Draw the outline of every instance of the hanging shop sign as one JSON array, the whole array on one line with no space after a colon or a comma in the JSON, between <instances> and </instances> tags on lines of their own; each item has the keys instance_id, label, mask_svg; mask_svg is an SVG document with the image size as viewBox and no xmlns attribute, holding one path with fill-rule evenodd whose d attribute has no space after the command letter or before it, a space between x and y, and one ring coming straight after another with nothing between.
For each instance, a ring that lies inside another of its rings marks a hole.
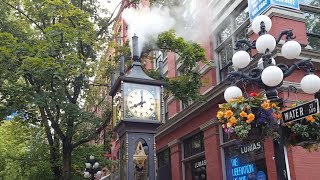
<instances>
[{"instance_id":1,"label":"hanging shop sign","mask_svg":"<svg viewBox=\"0 0 320 180\"><path fill-rule=\"evenodd\" d=\"M249 14L249 16L251 20L255 18L257 16L262 14L262 12L263 12L271 6L273 5L276 6L280 6L295 9L299 9L299 0L248 0Z\"/></svg>"},{"instance_id":2,"label":"hanging shop sign","mask_svg":"<svg viewBox=\"0 0 320 180\"><path fill-rule=\"evenodd\" d=\"M282 116L284 123L286 123L298 120L307 116L319 113L319 103L318 99L314 99L314 100L308 102L295 107L284 111L282 112Z\"/></svg>"}]
</instances>

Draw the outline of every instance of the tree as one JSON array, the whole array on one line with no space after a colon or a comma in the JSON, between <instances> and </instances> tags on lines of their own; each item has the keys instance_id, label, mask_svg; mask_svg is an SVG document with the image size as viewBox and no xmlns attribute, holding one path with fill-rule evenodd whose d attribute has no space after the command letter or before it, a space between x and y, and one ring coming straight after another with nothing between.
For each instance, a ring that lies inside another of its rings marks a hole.
<instances>
[{"instance_id":1,"label":"tree","mask_svg":"<svg viewBox=\"0 0 320 180\"><path fill-rule=\"evenodd\" d=\"M53 179L53 175L50 169L48 147L46 144L46 138L44 135L44 127L34 125L32 126L25 121L15 118L15 119L1 123L0 130L0 155L1 159L0 170L0 179L43 179L44 176L47 179Z\"/></svg>"},{"instance_id":2,"label":"tree","mask_svg":"<svg viewBox=\"0 0 320 180\"><path fill-rule=\"evenodd\" d=\"M94 76L97 64L97 54L106 44L106 38L109 34L108 29L119 16L122 10L138 0L132 0L120 4L120 10L111 12L111 17L103 18L99 16L97 3L93 0L26 0L22 1L14 0L0 0L0 64L1 68L0 75L0 117L4 117L18 111L23 116L28 116L28 123L42 123L49 147L51 168L56 178L71 179L71 157L73 150L96 137L108 124L109 118L107 111L103 117L96 117L95 107L91 112L84 108L83 102L87 97L93 83L89 80ZM96 106L101 105L105 98L101 97ZM59 162L62 155L62 168Z\"/></svg>"}]
</instances>

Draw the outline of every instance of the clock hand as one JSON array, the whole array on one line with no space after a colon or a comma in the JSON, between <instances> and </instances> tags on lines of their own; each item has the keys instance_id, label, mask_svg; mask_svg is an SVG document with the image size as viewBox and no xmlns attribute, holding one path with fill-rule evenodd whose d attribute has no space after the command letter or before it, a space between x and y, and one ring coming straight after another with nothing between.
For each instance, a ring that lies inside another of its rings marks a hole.
<instances>
[{"instance_id":1,"label":"clock hand","mask_svg":"<svg viewBox=\"0 0 320 180\"><path fill-rule=\"evenodd\" d=\"M140 104L142 108L143 106L143 102L144 104L143 97L143 90L140 91L141 97L141 101Z\"/></svg>"}]
</instances>

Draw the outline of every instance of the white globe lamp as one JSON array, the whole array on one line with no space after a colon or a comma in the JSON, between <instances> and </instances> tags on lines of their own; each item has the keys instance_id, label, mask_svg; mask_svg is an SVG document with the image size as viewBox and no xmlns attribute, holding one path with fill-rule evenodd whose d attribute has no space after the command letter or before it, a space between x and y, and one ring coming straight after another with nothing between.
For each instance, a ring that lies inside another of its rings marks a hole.
<instances>
[{"instance_id":1,"label":"white globe lamp","mask_svg":"<svg viewBox=\"0 0 320 180\"><path fill-rule=\"evenodd\" d=\"M90 173L88 172L84 172L84 178L90 178Z\"/></svg>"},{"instance_id":2,"label":"white globe lamp","mask_svg":"<svg viewBox=\"0 0 320 180\"><path fill-rule=\"evenodd\" d=\"M238 51L233 55L232 60L233 66L235 66L237 68L243 68L247 66L250 62L251 59L249 54L245 51Z\"/></svg>"},{"instance_id":3,"label":"white globe lamp","mask_svg":"<svg viewBox=\"0 0 320 180\"><path fill-rule=\"evenodd\" d=\"M283 80L283 73L281 69L279 67L275 66L270 66L266 68L262 71L261 78L262 82L266 85L270 87L273 87L279 85Z\"/></svg>"},{"instance_id":4,"label":"white globe lamp","mask_svg":"<svg viewBox=\"0 0 320 180\"><path fill-rule=\"evenodd\" d=\"M93 166L93 168L97 169L99 167L99 163L97 162L95 162Z\"/></svg>"},{"instance_id":5,"label":"white globe lamp","mask_svg":"<svg viewBox=\"0 0 320 180\"><path fill-rule=\"evenodd\" d=\"M97 177L101 176L102 172L101 171L97 171L96 175Z\"/></svg>"},{"instance_id":6,"label":"white globe lamp","mask_svg":"<svg viewBox=\"0 0 320 180\"><path fill-rule=\"evenodd\" d=\"M242 96L242 92L240 88L236 86L231 86L227 88L224 93L224 97L227 102L228 102L232 99L234 99L238 97Z\"/></svg>"},{"instance_id":7,"label":"white globe lamp","mask_svg":"<svg viewBox=\"0 0 320 180\"><path fill-rule=\"evenodd\" d=\"M320 87L320 79L317 75L311 74L309 74L302 78L301 83L300 81L301 88L305 93L312 94L317 93L315 92L319 91Z\"/></svg>"},{"instance_id":8,"label":"white globe lamp","mask_svg":"<svg viewBox=\"0 0 320 180\"><path fill-rule=\"evenodd\" d=\"M256 48L259 53L265 53L268 48L270 52L274 50L276 45L276 41L274 37L272 35L268 34L265 34L261 36L257 39L256 44Z\"/></svg>"},{"instance_id":9,"label":"white globe lamp","mask_svg":"<svg viewBox=\"0 0 320 180\"><path fill-rule=\"evenodd\" d=\"M291 40L292 41L287 41L282 47L281 52L284 57L288 59L293 59L298 58L301 52L301 46L297 41Z\"/></svg>"},{"instance_id":10,"label":"white globe lamp","mask_svg":"<svg viewBox=\"0 0 320 180\"><path fill-rule=\"evenodd\" d=\"M264 22L266 31L268 32L271 28L272 26L272 22L270 18L268 16L264 15L260 15L253 19L252 25L252 29L254 32L254 33L258 34L260 30L260 26L261 22Z\"/></svg>"},{"instance_id":11,"label":"white globe lamp","mask_svg":"<svg viewBox=\"0 0 320 180\"><path fill-rule=\"evenodd\" d=\"M91 164L89 163L85 163L86 168L91 168Z\"/></svg>"}]
</instances>

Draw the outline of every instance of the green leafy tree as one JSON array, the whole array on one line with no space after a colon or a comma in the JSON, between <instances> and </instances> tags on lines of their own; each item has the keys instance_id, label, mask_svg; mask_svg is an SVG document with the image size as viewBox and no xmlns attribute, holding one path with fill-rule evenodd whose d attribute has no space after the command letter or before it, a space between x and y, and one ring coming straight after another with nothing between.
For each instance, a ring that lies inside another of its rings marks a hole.
<instances>
[{"instance_id":1,"label":"green leafy tree","mask_svg":"<svg viewBox=\"0 0 320 180\"><path fill-rule=\"evenodd\" d=\"M56 178L71 179L71 153L81 145L97 137L102 130L108 125L108 105L105 101L105 97L96 96L97 100L88 106L83 103L89 97L89 93L100 93L92 88L95 83L89 80L94 76L98 62L97 53L104 48L108 41L113 41L107 36L110 36L109 28L118 17L123 9L129 6L138 0L132 0L120 5L120 10L111 12L111 17L99 17L97 4L95 0L26 0L22 1L14 0L0 0L0 117L4 117L16 111L20 113L22 117L28 116L28 123L33 124L42 123L48 144L51 169ZM101 112L94 106L102 106L106 112ZM108 83L105 77L104 84Z\"/></svg>"},{"instance_id":2,"label":"green leafy tree","mask_svg":"<svg viewBox=\"0 0 320 180\"><path fill-rule=\"evenodd\" d=\"M36 125L31 126L27 122L16 119L12 120L3 122L0 127L0 155L1 159L0 168L0 179L43 179L44 176L47 179L53 179L53 174L50 170L49 155L49 150L47 145L43 127Z\"/></svg>"}]
</instances>

